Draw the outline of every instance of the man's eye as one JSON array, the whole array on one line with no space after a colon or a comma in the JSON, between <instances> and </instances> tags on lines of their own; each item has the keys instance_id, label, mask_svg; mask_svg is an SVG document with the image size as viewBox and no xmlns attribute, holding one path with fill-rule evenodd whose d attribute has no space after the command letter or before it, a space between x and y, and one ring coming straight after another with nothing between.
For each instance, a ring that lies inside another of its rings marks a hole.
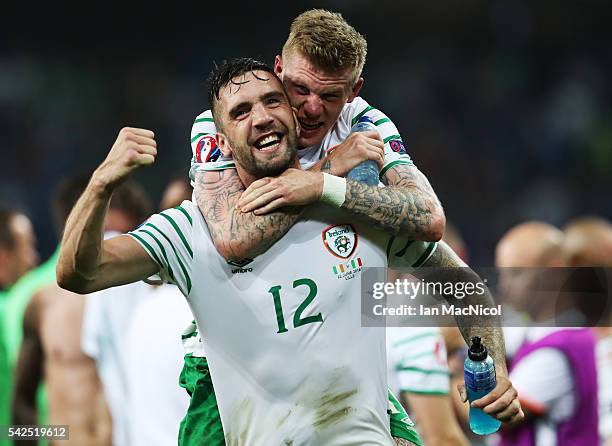
<instances>
[{"instance_id":1,"label":"man's eye","mask_svg":"<svg viewBox=\"0 0 612 446\"><path fill-rule=\"evenodd\" d=\"M267 104L270 105L275 105L280 104L280 100L277 98L270 98L267 100Z\"/></svg>"},{"instance_id":2,"label":"man's eye","mask_svg":"<svg viewBox=\"0 0 612 446\"><path fill-rule=\"evenodd\" d=\"M323 100L331 102L335 101L339 98L338 95L332 94L325 94L327 95L323 95L322 98Z\"/></svg>"},{"instance_id":3,"label":"man's eye","mask_svg":"<svg viewBox=\"0 0 612 446\"><path fill-rule=\"evenodd\" d=\"M309 93L308 89L304 87L300 86L296 86L296 89L298 93L304 95L308 95Z\"/></svg>"}]
</instances>

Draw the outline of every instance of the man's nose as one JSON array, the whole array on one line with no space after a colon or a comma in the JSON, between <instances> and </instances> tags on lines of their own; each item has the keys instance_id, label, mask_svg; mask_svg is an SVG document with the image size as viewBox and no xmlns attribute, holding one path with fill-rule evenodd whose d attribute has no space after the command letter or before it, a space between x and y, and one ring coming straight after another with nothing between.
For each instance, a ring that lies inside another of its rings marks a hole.
<instances>
[{"instance_id":1,"label":"man's nose","mask_svg":"<svg viewBox=\"0 0 612 446\"><path fill-rule=\"evenodd\" d=\"M252 110L252 115L253 125L258 128L265 128L271 125L273 121L273 117L272 116L267 108L260 104L256 104Z\"/></svg>"},{"instance_id":2,"label":"man's nose","mask_svg":"<svg viewBox=\"0 0 612 446\"><path fill-rule=\"evenodd\" d=\"M321 100L318 95L311 94L304 103L302 107L305 114L307 118L312 119L318 119L322 115L323 109L323 105Z\"/></svg>"}]
</instances>

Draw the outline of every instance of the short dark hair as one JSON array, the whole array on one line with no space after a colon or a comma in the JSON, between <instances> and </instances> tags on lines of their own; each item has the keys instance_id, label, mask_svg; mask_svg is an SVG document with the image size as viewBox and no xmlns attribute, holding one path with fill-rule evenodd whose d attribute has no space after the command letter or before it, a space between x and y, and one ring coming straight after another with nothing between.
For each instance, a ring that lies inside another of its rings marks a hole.
<instances>
[{"instance_id":1,"label":"short dark hair","mask_svg":"<svg viewBox=\"0 0 612 446\"><path fill-rule=\"evenodd\" d=\"M0 208L0 248L5 248L10 249L14 248L15 244L15 235L11 227L11 221L20 213L14 210L6 208Z\"/></svg>"},{"instance_id":2,"label":"short dark hair","mask_svg":"<svg viewBox=\"0 0 612 446\"><path fill-rule=\"evenodd\" d=\"M270 73L275 77L277 77L272 67L256 59L255 58L235 58L223 61L220 65L213 63L213 68L209 75L207 82L208 86L208 98L211 109L217 128L221 128L220 123L216 116L215 109L216 103L220 97L220 90L229 83L236 77L255 70L264 71Z\"/></svg>"},{"instance_id":3,"label":"short dark hair","mask_svg":"<svg viewBox=\"0 0 612 446\"><path fill-rule=\"evenodd\" d=\"M52 211L55 228L60 237L62 233L67 219L71 211L82 194L85 190L91 177L90 174L81 173L62 180L55 189L52 200ZM127 180L116 188L113 193L109 208L123 212L131 218L138 224L142 222L151 214L153 207L150 199L142 187L137 183L132 180Z\"/></svg>"}]
</instances>

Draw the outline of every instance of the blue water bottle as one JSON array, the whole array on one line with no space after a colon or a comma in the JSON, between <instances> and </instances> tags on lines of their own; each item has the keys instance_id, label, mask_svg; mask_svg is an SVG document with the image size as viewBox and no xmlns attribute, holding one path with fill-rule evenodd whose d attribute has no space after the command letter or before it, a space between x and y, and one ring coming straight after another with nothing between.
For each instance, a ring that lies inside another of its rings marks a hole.
<instances>
[{"instance_id":1,"label":"blue water bottle","mask_svg":"<svg viewBox=\"0 0 612 446\"><path fill-rule=\"evenodd\" d=\"M488 355L486 347L482 343L480 337L476 336L471 339L471 345L468 351L468 356L465 361L464 366L464 373L465 383L468 399L470 403L484 396L496 387L496 380L495 369L493 361ZM473 432L479 435L485 435L494 433L499 429L501 422L495 418L487 414L481 408L474 408L470 406L469 422L470 428Z\"/></svg>"},{"instance_id":2,"label":"blue water bottle","mask_svg":"<svg viewBox=\"0 0 612 446\"><path fill-rule=\"evenodd\" d=\"M379 181L379 174L378 167L375 161L371 160L366 160L361 163L348 172L346 178L349 179L359 181L368 185L378 185ZM369 131L378 131L372 120L367 116L362 116L351 129L351 133Z\"/></svg>"}]
</instances>

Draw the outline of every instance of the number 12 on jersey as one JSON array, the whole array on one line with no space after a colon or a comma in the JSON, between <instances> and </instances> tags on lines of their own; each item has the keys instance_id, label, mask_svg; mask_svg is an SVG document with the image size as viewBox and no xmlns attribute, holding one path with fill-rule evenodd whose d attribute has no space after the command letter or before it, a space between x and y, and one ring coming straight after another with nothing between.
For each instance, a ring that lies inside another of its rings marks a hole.
<instances>
[{"instance_id":1,"label":"number 12 on jersey","mask_svg":"<svg viewBox=\"0 0 612 446\"><path fill-rule=\"evenodd\" d=\"M320 312L318 314L301 318L302 314L312 302L316 296L318 291L316 283L312 280L307 278L295 280L292 285L294 289L301 286L306 286L309 288L309 292L307 296L297 308L293 316L293 328L297 328L306 324L318 322L323 322L323 318ZM274 300L274 304L278 326L278 330L277 333L283 333L289 331L286 327L282 307L280 291L282 288L281 284L269 288L269 293L271 293Z\"/></svg>"}]
</instances>

